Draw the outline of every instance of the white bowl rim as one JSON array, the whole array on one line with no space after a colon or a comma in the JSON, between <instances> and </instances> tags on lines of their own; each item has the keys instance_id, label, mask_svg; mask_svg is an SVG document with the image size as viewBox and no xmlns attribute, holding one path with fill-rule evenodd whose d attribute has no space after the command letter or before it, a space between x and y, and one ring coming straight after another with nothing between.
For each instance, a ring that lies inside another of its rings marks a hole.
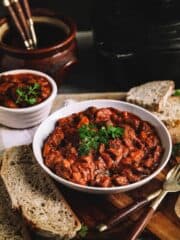
<instances>
[{"instance_id":1,"label":"white bowl rim","mask_svg":"<svg viewBox=\"0 0 180 240\"><path fill-rule=\"evenodd\" d=\"M100 187L86 186L69 181L57 175L53 172L42 162L38 159L37 160L35 148L36 150L36 139L42 126L48 121L50 121L56 115L62 111L70 105L68 105L63 107L56 111L40 124L36 131L34 136L32 145L35 158L38 163L43 169L46 173L47 173L53 178L60 183L71 188L82 191L87 192L88 192L89 189L92 194L94 190L96 194L97 193L101 193L101 191L103 195L104 192L108 193L121 191L123 192L128 191L149 182L151 180L161 172L168 162L170 158L172 150L172 142L170 134L167 129L163 122L158 119L158 117L153 114L149 111L137 105L123 101L110 99L92 99L94 100L89 100L77 102L74 102L70 104L71 106L84 103L84 104L88 103L92 103L92 107L93 105L94 107L93 102L105 102L118 103L131 106L141 110L152 116L162 127L167 136L168 146L169 144L169 150L165 160L153 173L146 177L136 182L121 186L105 187ZM42 155L42 151L41 150L41 155L43 161ZM131 189L126 189L129 188Z\"/></svg>"},{"instance_id":2,"label":"white bowl rim","mask_svg":"<svg viewBox=\"0 0 180 240\"><path fill-rule=\"evenodd\" d=\"M50 96L42 102L36 105L30 107L20 108L10 108L2 106L0 106L0 111L1 109L10 112L22 113L23 112L31 112L35 110L37 110L47 104L47 102L48 102L54 99L57 94L57 87L56 83L52 77L47 74L40 71L35 70L31 69L13 69L15 70L11 70L3 72L0 73L0 78L3 75L11 75L15 74L28 73L45 77L51 85L52 89Z\"/></svg>"}]
</instances>

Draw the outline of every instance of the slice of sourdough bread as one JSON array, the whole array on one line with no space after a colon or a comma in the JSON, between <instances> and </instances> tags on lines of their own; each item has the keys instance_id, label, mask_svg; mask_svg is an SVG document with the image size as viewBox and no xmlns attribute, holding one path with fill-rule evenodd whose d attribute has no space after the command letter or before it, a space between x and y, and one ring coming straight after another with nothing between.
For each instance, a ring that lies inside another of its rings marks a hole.
<instances>
[{"instance_id":1,"label":"slice of sourdough bread","mask_svg":"<svg viewBox=\"0 0 180 240\"><path fill-rule=\"evenodd\" d=\"M173 96L169 98L168 99L166 105L163 111L164 112L159 113L157 112L153 112L159 119L165 123L167 127L172 138L173 143L179 143L180 141L180 96Z\"/></svg>"},{"instance_id":2,"label":"slice of sourdough bread","mask_svg":"<svg viewBox=\"0 0 180 240\"><path fill-rule=\"evenodd\" d=\"M0 240L30 240L30 237L27 230L25 225L18 213L16 214L12 209L12 205L6 189L2 179L0 179Z\"/></svg>"},{"instance_id":3,"label":"slice of sourdough bread","mask_svg":"<svg viewBox=\"0 0 180 240\"><path fill-rule=\"evenodd\" d=\"M173 143L175 144L176 143L180 143L180 122L177 126L173 127L167 127L172 139Z\"/></svg>"},{"instance_id":4,"label":"slice of sourdough bread","mask_svg":"<svg viewBox=\"0 0 180 240\"><path fill-rule=\"evenodd\" d=\"M168 97L172 95L175 85L173 81L169 80L165 80L163 81L155 81L149 82L139 86L131 88L128 92L126 98L127 101L131 102L146 108L153 111L161 112L164 108L166 104Z\"/></svg>"},{"instance_id":5,"label":"slice of sourdough bread","mask_svg":"<svg viewBox=\"0 0 180 240\"><path fill-rule=\"evenodd\" d=\"M14 147L4 152L3 158L1 166L1 175L10 197L14 208L19 210L24 218L35 231L41 235L48 237L55 237L58 239L70 239L74 237L81 226L80 222L71 209L53 182L39 166L35 160L30 146L24 146Z\"/></svg>"},{"instance_id":6,"label":"slice of sourdough bread","mask_svg":"<svg viewBox=\"0 0 180 240\"><path fill-rule=\"evenodd\" d=\"M156 112L152 112L162 121L170 128L174 128L180 126L180 96L173 96L169 98L168 99L166 105L161 113Z\"/></svg>"}]
</instances>

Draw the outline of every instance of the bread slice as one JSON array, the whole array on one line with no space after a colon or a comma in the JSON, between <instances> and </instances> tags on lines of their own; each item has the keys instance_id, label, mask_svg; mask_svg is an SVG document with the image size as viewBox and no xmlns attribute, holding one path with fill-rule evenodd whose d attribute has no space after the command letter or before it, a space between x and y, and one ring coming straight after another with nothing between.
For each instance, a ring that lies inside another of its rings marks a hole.
<instances>
[{"instance_id":1,"label":"bread slice","mask_svg":"<svg viewBox=\"0 0 180 240\"><path fill-rule=\"evenodd\" d=\"M153 112L157 117L167 125L167 127L171 128L175 128L180 126L180 96L173 96L169 98L168 99L166 105L161 113L155 112Z\"/></svg>"},{"instance_id":2,"label":"bread slice","mask_svg":"<svg viewBox=\"0 0 180 240\"><path fill-rule=\"evenodd\" d=\"M9 197L3 182L0 179L0 240L8 240L6 239L15 240L30 240L30 236L29 235L26 227L23 221L19 215L12 211L11 204Z\"/></svg>"},{"instance_id":3,"label":"bread slice","mask_svg":"<svg viewBox=\"0 0 180 240\"><path fill-rule=\"evenodd\" d=\"M178 124L177 125L173 127L169 126L167 126L167 128L171 136L172 140L172 141L175 145L175 143L180 143L180 123Z\"/></svg>"},{"instance_id":4,"label":"bread slice","mask_svg":"<svg viewBox=\"0 0 180 240\"><path fill-rule=\"evenodd\" d=\"M30 240L30 236L29 235L26 227L23 221L19 215L15 213L12 209L12 205L6 189L2 179L0 179L0 240L5 240L9 239L12 240Z\"/></svg>"},{"instance_id":5,"label":"bread slice","mask_svg":"<svg viewBox=\"0 0 180 240\"><path fill-rule=\"evenodd\" d=\"M81 226L79 221L53 182L39 166L35 160L30 146L24 146L14 147L9 149L4 153L1 168L1 175L10 197L14 208L19 210L24 218L30 225L34 229L41 235L48 237L55 237L58 239L70 239L74 237Z\"/></svg>"},{"instance_id":6,"label":"bread slice","mask_svg":"<svg viewBox=\"0 0 180 240\"><path fill-rule=\"evenodd\" d=\"M176 125L178 126L172 127L167 127L172 139L172 142L175 143L173 144L180 143L180 124Z\"/></svg>"},{"instance_id":7,"label":"bread slice","mask_svg":"<svg viewBox=\"0 0 180 240\"><path fill-rule=\"evenodd\" d=\"M173 81L169 80L166 80L162 81L155 81L149 82L139 86L131 88L128 92L126 97L126 101L134 103L141 106L153 111L161 112L164 108L166 104L168 97L172 95L175 85Z\"/></svg>"}]
</instances>

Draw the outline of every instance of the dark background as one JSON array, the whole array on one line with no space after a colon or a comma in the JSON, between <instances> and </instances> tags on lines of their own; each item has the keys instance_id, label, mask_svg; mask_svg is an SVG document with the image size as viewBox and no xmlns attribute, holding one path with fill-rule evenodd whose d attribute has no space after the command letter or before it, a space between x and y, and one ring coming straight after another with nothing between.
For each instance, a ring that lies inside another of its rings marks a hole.
<instances>
[{"instance_id":1,"label":"dark background","mask_svg":"<svg viewBox=\"0 0 180 240\"><path fill-rule=\"evenodd\" d=\"M69 16L76 20L78 27L79 30L86 30L91 29L91 16L90 16L92 11L93 1L91 0L29 0L29 2L32 8L45 8L50 9L54 11L57 11L64 14ZM0 12L1 16L5 14L5 11L1 5L0 7Z\"/></svg>"},{"instance_id":2,"label":"dark background","mask_svg":"<svg viewBox=\"0 0 180 240\"><path fill-rule=\"evenodd\" d=\"M112 84L108 84L103 80L99 79L97 80L96 72L95 67L95 58L93 46L92 35L92 12L93 0L28 0L32 8L47 8L47 9L59 12L72 18L76 22L78 30L78 34L80 32L77 37L78 43L78 56L79 62L77 66L72 69L69 75L64 81L60 90L62 92L77 92L100 91L107 91L116 90ZM0 3L0 15L3 16L7 14L6 10L5 10Z\"/></svg>"},{"instance_id":3,"label":"dark background","mask_svg":"<svg viewBox=\"0 0 180 240\"><path fill-rule=\"evenodd\" d=\"M60 92L81 92L104 91L123 91L127 90L132 86L151 80L162 79L173 79L176 83L176 87L180 87L180 13L180 0L148 0L144 1L140 0L93 0L29 0L30 4L32 8L47 8L54 11L57 11L74 19L77 24L78 30L77 41L78 39L78 56L79 62L62 84ZM0 6L0 16L6 15L6 11Z\"/></svg>"}]
</instances>

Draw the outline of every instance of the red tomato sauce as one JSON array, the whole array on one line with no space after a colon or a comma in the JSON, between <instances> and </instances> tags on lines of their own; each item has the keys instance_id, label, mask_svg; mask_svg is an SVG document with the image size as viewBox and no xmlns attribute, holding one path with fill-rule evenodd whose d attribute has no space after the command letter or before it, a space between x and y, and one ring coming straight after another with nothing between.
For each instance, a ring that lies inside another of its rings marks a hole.
<instances>
[{"instance_id":1,"label":"red tomato sauce","mask_svg":"<svg viewBox=\"0 0 180 240\"><path fill-rule=\"evenodd\" d=\"M147 122L142 120L135 115L125 111L121 111L113 108L104 108L98 109L94 107L91 107L80 113L73 114L67 117L58 120L52 133L47 138L44 143L42 151L45 164L50 169L59 176L78 184L90 186L104 187L121 186L136 182L150 175L159 165L163 151L161 142L154 127ZM109 126L118 127L124 130L122 136L113 138L109 138L107 144L101 143L99 144L96 149L91 149L87 154L79 154L79 147L81 143L79 132L80 127L91 124L96 126L95 131Z\"/></svg>"}]
</instances>

